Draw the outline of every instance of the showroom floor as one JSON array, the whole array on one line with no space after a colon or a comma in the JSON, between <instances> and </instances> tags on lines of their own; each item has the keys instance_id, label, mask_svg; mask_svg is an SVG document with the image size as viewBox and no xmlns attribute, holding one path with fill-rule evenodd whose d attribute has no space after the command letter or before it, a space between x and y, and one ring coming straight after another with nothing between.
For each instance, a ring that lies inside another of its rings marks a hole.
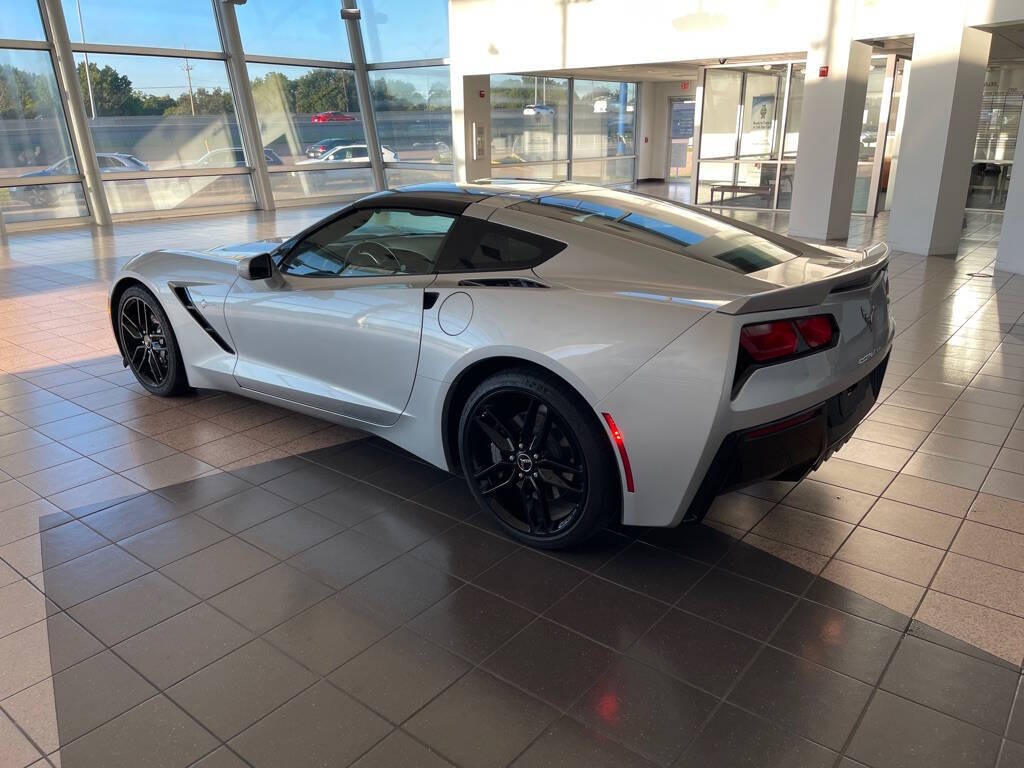
<instances>
[{"instance_id":1,"label":"showroom floor","mask_svg":"<svg viewBox=\"0 0 1024 768\"><path fill-rule=\"evenodd\" d=\"M213 392L170 401L147 396L120 365L110 334L104 293L118 266L135 252L162 244L200 248L296 231L329 210L319 208L120 225L111 234L79 229L10 236L0 262L0 765L76 768L346 766L385 768L505 766L832 766L911 767L1024 766L1024 427L1024 326L1024 280L992 272L999 216L970 215L958 257L893 257L892 297L900 331L880 405L842 452L801 484L770 483L719 499L705 525L674 530L619 529L605 532L584 549L550 556L512 545L474 507L460 481L349 430ZM854 219L853 245L885 238L885 220ZM740 214L784 230L786 215Z\"/></svg>"}]
</instances>

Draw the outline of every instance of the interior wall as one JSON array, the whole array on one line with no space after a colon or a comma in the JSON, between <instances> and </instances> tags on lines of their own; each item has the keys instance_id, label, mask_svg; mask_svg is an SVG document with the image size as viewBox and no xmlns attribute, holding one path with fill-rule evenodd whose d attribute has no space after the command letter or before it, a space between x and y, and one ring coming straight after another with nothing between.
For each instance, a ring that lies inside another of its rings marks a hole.
<instances>
[{"instance_id":1,"label":"interior wall","mask_svg":"<svg viewBox=\"0 0 1024 768\"><path fill-rule=\"evenodd\" d=\"M669 157L669 101L671 97L696 96L696 80L686 80L684 81L658 82L648 81L641 83L641 94L640 101L641 115L640 138L638 142L638 154L637 177L641 179L665 179L667 172Z\"/></svg>"}]
</instances>

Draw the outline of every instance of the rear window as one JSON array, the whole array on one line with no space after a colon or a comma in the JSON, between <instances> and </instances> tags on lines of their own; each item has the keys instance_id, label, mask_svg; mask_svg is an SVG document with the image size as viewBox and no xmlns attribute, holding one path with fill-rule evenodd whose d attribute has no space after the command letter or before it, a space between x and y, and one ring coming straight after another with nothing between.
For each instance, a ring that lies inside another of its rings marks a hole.
<instances>
[{"instance_id":1,"label":"rear window","mask_svg":"<svg viewBox=\"0 0 1024 768\"><path fill-rule=\"evenodd\" d=\"M665 201L643 198L609 190L605 191L543 196L511 206L511 208L575 223L666 250L745 274L765 269L792 259L799 254L744 230L700 213Z\"/></svg>"}]
</instances>

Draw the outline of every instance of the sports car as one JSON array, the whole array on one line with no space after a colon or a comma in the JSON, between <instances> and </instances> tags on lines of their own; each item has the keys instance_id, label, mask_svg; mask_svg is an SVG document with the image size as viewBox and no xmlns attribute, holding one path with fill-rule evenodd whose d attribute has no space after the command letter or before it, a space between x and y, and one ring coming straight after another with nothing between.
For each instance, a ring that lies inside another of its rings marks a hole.
<instances>
[{"instance_id":1,"label":"sports car","mask_svg":"<svg viewBox=\"0 0 1024 768\"><path fill-rule=\"evenodd\" d=\"M542 549L575 545L609 523L664 527L701 519L718 493L770 478L797 480L818 466L848 439L877 399L894 335L888 304L888 248L882 243L861 251L811 246L712 212L632 193L574 183L497 181L428 184L379 193L355 201L291 238L197 251L169 249L140 254L124 265L110 292L111 317L123 360L148 392L168 396L194 388L228 391L375 433L427 462L464 477L475 500L514 538Z\"/></svg>"}]
</instances>

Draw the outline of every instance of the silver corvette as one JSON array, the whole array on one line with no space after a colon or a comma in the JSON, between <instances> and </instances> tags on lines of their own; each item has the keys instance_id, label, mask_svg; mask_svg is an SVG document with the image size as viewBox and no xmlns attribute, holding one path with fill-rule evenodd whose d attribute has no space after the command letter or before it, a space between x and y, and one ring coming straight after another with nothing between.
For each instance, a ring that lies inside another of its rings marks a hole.
<instances>
[{"instance_id":1,"label":"silver corvette","mask_svg":"<svg viewBox=\"0 0 1024 768\"><path fill-rule=\"evenodd\" d=\"M611 521L655 527L700 520L718 493L769 478L800 479L847 440L878 396L894 334L888 306L888 250L883 244L861 251L813 247L709 212L635 194L575 183L491 182L415 186L365 197L289 239L194 252L169 249L140 254L126 265L110 289L111 317L124 360L147 391L164 396L195 387L229 391L375 433L436 466L464 476L479 504L493 512L507 533L534 546L554 548L576 544Z\"/></svg>"}]
</instances>

